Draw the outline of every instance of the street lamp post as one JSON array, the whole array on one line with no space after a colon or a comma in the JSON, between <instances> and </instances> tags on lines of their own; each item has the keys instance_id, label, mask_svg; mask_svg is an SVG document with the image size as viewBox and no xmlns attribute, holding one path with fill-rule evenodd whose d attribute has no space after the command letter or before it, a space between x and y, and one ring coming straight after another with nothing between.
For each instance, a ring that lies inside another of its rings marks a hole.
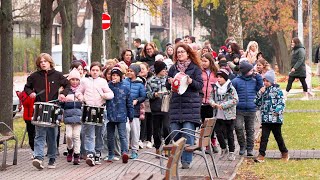
<instances>
[{"instance_id":1,"label":"street lamp post","mask_svg":"<svg viewBox=\"0 0 320 180\"><path fill-rule=\"evenodd\" d=\"M171 42L173 42L172 39L172 0L170 0L170 5L169 3L170 8L169 23L169 42L173 43Z\"/></svg>"},{"instance_id":2,"label":"street lamp post","mask_svg":"<svg viewBox=\"0 0 320 180\"><path fill-rule=\"evenodd\" d=\"M191 0L191 36L193 36L194 26L194 2L195 1Z\"/></svg>"},{"instance_id":3,"label":"street lamp post","mask_svg":"<svg viewBox=\"0 0 320 180\"><path fill-rule=\"evenodd\" d=\"M298 36L299 40L303 43L304 42L303 33L303 17L302 4L302 0L298 0Z\"/></svg>"}]
</instances>

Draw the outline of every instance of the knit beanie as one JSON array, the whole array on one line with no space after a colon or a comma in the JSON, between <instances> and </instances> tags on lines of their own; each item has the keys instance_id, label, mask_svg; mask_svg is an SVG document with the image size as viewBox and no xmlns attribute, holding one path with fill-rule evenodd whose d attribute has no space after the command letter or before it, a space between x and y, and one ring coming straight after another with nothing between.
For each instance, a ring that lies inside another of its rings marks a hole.
<instances>
[{"instance_id":1,"label":"knit beanie","mask_svg":"<svg viewBox=\"0 0 320 180\"><path fill-rule=\"evenodd\" d=\"M227 66L228 64L226 60L220 60L218 64L219 64L220 67Z\"/></svg>"},{"instance_id":2,"label":"knit beanie","mask_svg":"<svg viewBox=\"0 0 320 180\"><path fill-rule=\"evenodd\" d=\"M134 63L130 65L128 69L130 69L134 72L137 77L138 75L141 70L140 65Z\"/></svg>"},{"instance_id":3,"label":"knit beanie","mask_svg":"<svg viewBox=\"0 0 320 180\"><path fill-rule=\"evenodd\" d=\"M120 77L120 81L122 78L122 76L123 74L120 68L121 67L115 67L113 68L112 68L111 72L111 76L114 74L118 74Z\"/></svg>"},{"instance_id":4,"label":"knit beanie","mask_svg":"<svg viewBox=\"0 0 320 180\"><path fill-rule=\"evenodd\" d=\"M163 70L166 69L166 64L162 61L156 61L154 64L154 69L156 74L157 74Z\"/></svg>"},{"instance_id":5,"label":"knit beanie","mask_svg":"<svg viewBox=\"0 0 320 180\"><path fill-rule=\"evenodd\" d=\"M245 61L244 61L240 63L240 72L244 75L246 75L252 68L253 70L253 65Z\"/></svg>"},{"instance_id":6,"label":"knit beanie","mask_svg":"<svg viewBox=\"0 0 320 180\"><path fill-rule=\"evenodd\" d=\"M219 75L225 79L227 81L229 78L229 72L225 69L221 69L217 72L217 76L219 76Z\"/></svg>"},{"instance_id":7,"label":"knit beanie","mask_svg":"<svg viewBox=\"0 0 320 180\"><path fill-rule=\"evenodd\" d=\"M275 72L272 70L268 70L264 75L264 77L263 78L267 80L271 83L274 84L275 80Z\"/></svg>"},{"instance_id":8,"label":"knit beanie","mask_svg":"<svg viewBox=\"0 0 320 180\"><path fill-rule=\"evenodd\" d=\"M69 80L73 78L76 79L80 80L81 76L80 78L80 74L79 71L75 68L73 68L71 72L69 74L67 78Z\"/></svg>"}]
</instances>

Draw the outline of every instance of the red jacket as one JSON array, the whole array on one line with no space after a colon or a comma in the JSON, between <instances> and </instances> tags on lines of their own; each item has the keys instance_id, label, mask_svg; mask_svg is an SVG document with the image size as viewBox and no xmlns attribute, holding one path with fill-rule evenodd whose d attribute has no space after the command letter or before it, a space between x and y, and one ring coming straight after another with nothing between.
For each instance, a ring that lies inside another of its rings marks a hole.
<instances>
[{"instance_id":1,"label":"red jacket","mask_svg":"<svg viewBox=\"0 0 320 180\"><path fill-rule=\"evenodd\" d=\"M203 87L202 89L203 95L204 93L202 103L204 104L208 104L209 102L210 94L212 90L212 84L215 84L217 82L217 78L215 74L213 73L215 72L210 72L210 73L209 77L207 73L205 70L202 70Z\"/></svg>"},{"instance_id":2,"label":"red jacket","mask_svg":"<svg viewBox=\"0 0 320 180\"><path fill-rule=\"evenodd\" d=\"M25 91L23 91L18 93L17 93L21 103L22 104L24 109L23 116L24 120L29 120L29 121L31 120L33 116L34 106L35 98L30 98Z\"/></svg>"}]
</instances>

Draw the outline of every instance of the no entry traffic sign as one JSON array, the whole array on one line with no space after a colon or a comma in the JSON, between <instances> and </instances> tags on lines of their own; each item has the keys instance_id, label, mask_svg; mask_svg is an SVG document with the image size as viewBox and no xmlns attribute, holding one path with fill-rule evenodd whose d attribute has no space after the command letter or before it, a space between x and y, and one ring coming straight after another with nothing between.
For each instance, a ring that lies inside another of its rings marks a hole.
<instances>
[{"instance_id":1,"label":"no entry traffic sign","mask_svg":"<svg viewBox=\"0 0 320 180\"><path fill-rule=\"evenodd\" d=\"M102 30L108 30L110 28L111 22L111 16L107 13L103 13L102 16Z\"/></svg>"}]
</instances>

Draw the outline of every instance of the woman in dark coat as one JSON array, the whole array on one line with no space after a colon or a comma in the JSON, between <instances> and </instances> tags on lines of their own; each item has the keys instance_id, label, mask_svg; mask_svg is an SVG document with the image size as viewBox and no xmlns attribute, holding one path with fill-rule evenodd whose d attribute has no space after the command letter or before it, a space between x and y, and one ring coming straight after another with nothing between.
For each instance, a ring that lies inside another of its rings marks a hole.
<instances>
[{"instance_id":1,"label":"woman in dark coat","mask_svg":"<svg viewBox=\"0 0 320 180\"><path fill-rule=\"evenodd\" d=\"M286 89L285 96L285 100L287 97L287 95L290 90L292 86L292 84L295 79L295 78L299 78L300 81L302 85L305 96L301 99L303 100L307 100L309 99L307 89L307 85L305 80L306 78L306 74L305 57L305 53L306 55L305 49L302 44L298 37L296 37L292 39L291 44L292 50L291 65L291 69L289 73L289 77L288 82Z\"/></svg>"},{"instance_id":2,"label":"woman in dark coat","mask_svg":"<svg viewBox=\"0 0 320 180\"><path fill-rule=\"evenodd\" d=\"M189 76L187 82L189 84L186 92L181 95L177 93L173 92L172 97L170 103L170 112L169 110L170 125L172 130L178 130L182 128L188 128L193 130L201 124L200 110L201 104L201 98L199 93L202 89L203 85L203 81L201 76L202 72L201 67L201 62L196 52L191 49L188 45L181 43L176 45L174 52L174 65L170 69L168 73L168 80L166 84L167 88L171 90L171 86L174 77L177 73L182 72ZM193 154L188 152L183 152L181 159L182 168L186 169L190 168L190 163L192 162L192 158ZM187 144L194 145L194 137L186 135L187 140ZM178 134L176 138L178 139L180 134Z\"/></svg>"}]
</instances>

